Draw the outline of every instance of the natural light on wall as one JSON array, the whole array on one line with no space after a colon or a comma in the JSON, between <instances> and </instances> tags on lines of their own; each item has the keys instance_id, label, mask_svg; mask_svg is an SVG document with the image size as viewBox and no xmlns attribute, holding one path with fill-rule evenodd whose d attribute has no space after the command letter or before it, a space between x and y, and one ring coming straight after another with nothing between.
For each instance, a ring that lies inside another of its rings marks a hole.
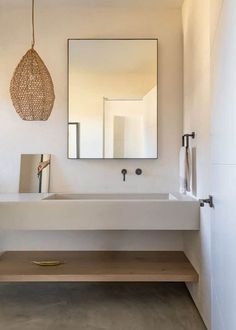
<instances>
[{"instance_id":1,"label":"natural light on wall","mask_svg":"<svg viewBox=\"0 0 236 330\"><path fill-rule=\"evenodd\" d=\"M113 40L87 40L71 39L69 43L69 128L68 158L157 158L157 39ZM79 129L72 134L72 130L76 130L76 124Z\"/></svg>"}]
</instances>

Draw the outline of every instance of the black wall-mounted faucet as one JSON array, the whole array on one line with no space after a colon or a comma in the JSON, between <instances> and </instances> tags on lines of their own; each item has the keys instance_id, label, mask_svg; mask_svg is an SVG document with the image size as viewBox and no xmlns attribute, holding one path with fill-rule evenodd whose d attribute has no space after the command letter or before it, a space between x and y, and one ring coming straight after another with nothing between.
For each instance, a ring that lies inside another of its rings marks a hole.
<instances>
[{"instance_id":1,"label":"black wall-mounted faucet","mask_svg":"<svg viewBox=\"0 0 236 330\"><path fill-rule=\"evenodd\" d=\"M121 172L123 175L123 181L126 181L126 177L127 171L126 169L122 169Z\"/></svg>"},{"instance_id":2,"label":"black wall-mounted faucet","mask_svg":"<svg viewBox=\"0 0 236 330\"><path fill-rule=\"evenodd\" d=\"M207 199L202 199L198 200L200 201L200 207L204 207L206 203L207 205L208 203L211 208L214 208L213 197L214 196L209 195L209 198Z\"/></svg>"}]
</instances>

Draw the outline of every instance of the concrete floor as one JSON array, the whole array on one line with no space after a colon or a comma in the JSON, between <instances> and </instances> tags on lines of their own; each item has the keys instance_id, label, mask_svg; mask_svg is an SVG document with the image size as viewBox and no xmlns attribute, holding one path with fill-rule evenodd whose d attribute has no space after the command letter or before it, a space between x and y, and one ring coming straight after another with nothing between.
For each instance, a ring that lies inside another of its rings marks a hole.
<instances>
[{"instance_id":1,"label":"concrete floor","mask_svg":"<svg viewBox=\"0 0 236 330\"><path fill-rule=\"evenodd\" d=\"M192 301L184 284L180 283L106 283L102 284L72 283L41 283L27 284L0 284L0 330L98 330L197 330L206 329Z\"/></svg>"}]
</instances>

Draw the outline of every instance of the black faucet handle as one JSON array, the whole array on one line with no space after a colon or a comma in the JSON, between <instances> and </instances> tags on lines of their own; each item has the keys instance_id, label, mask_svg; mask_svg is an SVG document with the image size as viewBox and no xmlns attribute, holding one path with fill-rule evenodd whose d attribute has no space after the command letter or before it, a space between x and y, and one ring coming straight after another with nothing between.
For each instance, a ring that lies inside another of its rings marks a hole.
<instances>
[{"instance_id":1,"label":"black faucet handle","mask_svg":"<svg viewBox=\"0 0 236 330\"><path fill-rule=\"evenodd\" d=\"M200 204L200 207L204 207L206 203L207 205L208 203L211 208L214 208L213 197L214 196L209 195L209 198L207 199L201 199L199 200Z\"/></svg>"},{"instance_id":2,"label":"black faucet handle","mask_svg":"<svg viewBox=\"0 0 236 330\"><path fill-rule=\"evenodd\" d=\"M142 169L138 168L137 168L135 172L137 176L138 175L141 175L142 173Z\"/></svg>"},{"instance_id":3,"label":"black faucet handle","mask_svg":"<svg viewBox=\"0 0 236 330\"><path fill-rule=\"evenodd\" d=\"M123 181L126 181L126 177L127 171L126 169L122 169L121 172L123 175Z\"/></svg>"}]
</instances>

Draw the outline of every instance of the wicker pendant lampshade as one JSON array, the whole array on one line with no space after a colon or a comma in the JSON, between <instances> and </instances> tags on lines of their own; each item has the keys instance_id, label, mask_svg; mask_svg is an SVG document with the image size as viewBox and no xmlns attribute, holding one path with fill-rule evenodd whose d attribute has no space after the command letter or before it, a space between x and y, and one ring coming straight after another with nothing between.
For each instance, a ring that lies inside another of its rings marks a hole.
<instances>
[{"instance_id":1,"label":"wicker pendant lampshade","mask_svg":"<svg viewBox=\"0 0 236 330\"><path fill-rule=\"evenodd\" d=\"M34 0L32 0L32 20L33 34L32 47L25 54L16 68L10 85L10 92L12 101L16 111L23 120L32 121L38 121L47 120L51 113L54 103L55 98L53 82L49 72L43 61L34 49L35 40L34 35Z\"/></svg>"}]
</instances>

